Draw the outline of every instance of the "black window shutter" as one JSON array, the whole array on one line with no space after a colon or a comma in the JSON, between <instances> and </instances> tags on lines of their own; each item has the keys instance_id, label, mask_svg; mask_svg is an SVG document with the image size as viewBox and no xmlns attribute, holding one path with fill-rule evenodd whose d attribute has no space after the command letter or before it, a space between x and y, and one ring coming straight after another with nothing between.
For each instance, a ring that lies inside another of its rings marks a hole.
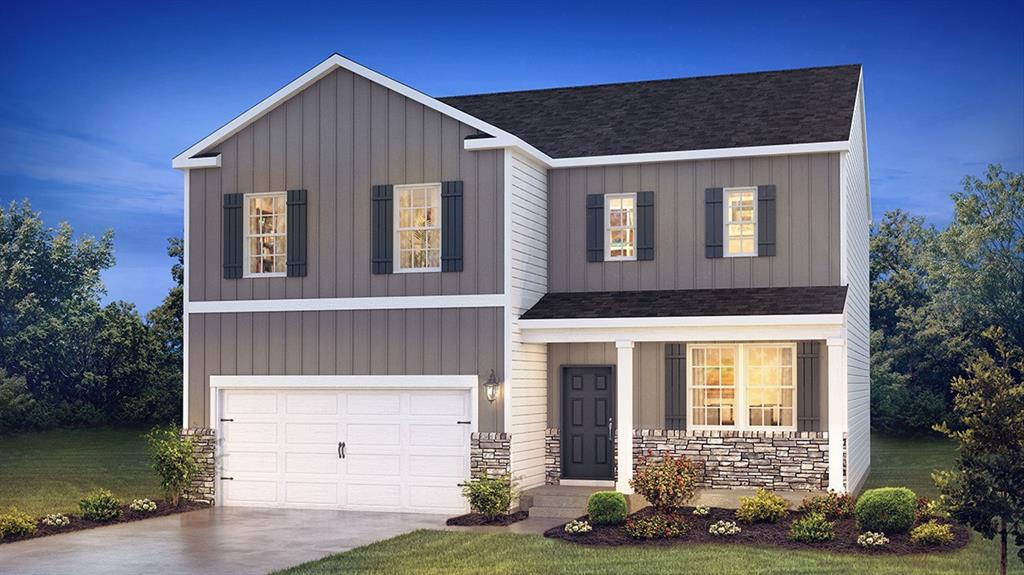
<instances>
[{"instance_id":1,"label":"black window shutter","mask_svg":"<svg viewBox=\"0 0 1024 575\"><path fill-rule=\"evenodd\" d=\"M655 228L654 191L637 192L637 260L654 260L654 233Z\"/></svg>"},{"instance_id":2,"label":"black window shutter","mask_svg":"<svg viewBox=\"0 0 1024 575\"><path fill-rule=\"evenodd\" d=\"M463 272L463 181L447 181L442 183L441 194L441 224L442 228L441 259L441 266L442 272Z\"/></svg>"},{"instance_id":3,"label":"black window shutter","mask_svg":"<svg viewBox=\"0 0 1024 575\"><path fill-rule=\"evenodd\" d=\"M810 341L812 342L797 342L797 431L820 431L820 425L820 342Z\"/></svg>"},{"instance_id":4,"label":"black window shutter","mask_svg":"<svg viewBox=\"0 0 1024 575\"><path fill-rule=\"evenodd\" d=\"M776 256L776 187L772 185L761 185L757 187L758 209L757 227L758 231L758 256Z\"/></svg>"},{"instance_id":5,"label":"black window shutter","mask_svg":"<svg viewBox=\"0 0 1024 575\"><path fill-rule=\"evenodd\" d=\"M602 262L604 259L604 196L601 194L588 194L586 202L586 238L587 262Z\"/></svg>"},{"instance_id":6,"label":"black window shutter","mask_svg":"<svg viewBox=\"0 0 1024 575\"><path fill-rule=\"evenodd\" d=\"M665 348L665 389L666 429L681 430L686 429L686 345L681 343L666 343Z\"/></svg>"},{"instance_id":7,"label":"black window shutter","mask_svg":"<svg viewBox=\"0 0 1024 575\"><path fill-rule=\"evenodd\" d=\"M288 277L302 277L307 275L308 218L307 190L288 190L287 195L287 263L286 268Z\"/></svg>"},{"instance_id":8,"label":"black window shutter","mask_svg":"<svg viewBox=\"0 0 1024 575\"><path fill-rule=\"evenodd\" d=\"M371 224L372 260L372 274L389 274L393 272L393 185L374 185L372 189L372 220Z\"/></svg>"},{"instance_id":9,"label":"black window shutter","mask_svg":"<svg viewBox=\"0 0 1024 575\"><path fill-rule=\"evenodd\" d=\"M223 279L237 279L242 277L243 243L243 193L224 194L223 199Z\"/></svg>"},{"instance_id":10,"label":"black window shutter","mask_svg":"<svg viewBox=\"0 0 1024 575\"><path fill-rule=\"evenodd\" d=\"M705 193L705 239L706 243L705 258L723 258L723 188L706 188Z\"/></svg>"}]
</instances>

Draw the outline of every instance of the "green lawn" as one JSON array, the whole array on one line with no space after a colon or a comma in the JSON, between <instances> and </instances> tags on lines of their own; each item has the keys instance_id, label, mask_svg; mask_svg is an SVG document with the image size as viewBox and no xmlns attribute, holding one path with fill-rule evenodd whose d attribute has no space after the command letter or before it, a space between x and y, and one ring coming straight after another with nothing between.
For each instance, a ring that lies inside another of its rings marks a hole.
<instances>
[{"instance_id":1,"label":"green lawn","mask_svg":"<svg viewBox=\"0 0 1024 575\"><path fill-rule=\"evenodd\" d=\"M141 436L146 429L75 429L0 436L0 513L14 506L27 513L38 516L55 512L77 512L79 500L89 492L99 488L109 489L122 500L145 497L154 498L162 497L158 479L151 469L145 441Z\"/></svg>"},{"instance_id":2,"label":"green lawn","mask_svg":"<svg viewBox=\"0 0 1024 575\"><path fill-rule=\"evenodd\" d=\"M685 573L833 574L860 573L903 575L996 574L998 567L998 545L975 535L967 548L956 552L898 557L844 556L811 551L799 552L762 547L727 545L679 545L670 547L590 548L547 539L537 535L491 534L426 531L421 530L406 535L298 566L279 573L289 575L321 575L346 573L491 574L579 574L594 573L655 575ZM935 492L929 477L933 469L948 466L953 454L953 445L942 439L902 440L877 436L873 438L872 473L866 486L905 485L924 495L934 496ZM1011 572L1024 573L1021 562L1011 555Z\"/></svg>"}]
</instances>

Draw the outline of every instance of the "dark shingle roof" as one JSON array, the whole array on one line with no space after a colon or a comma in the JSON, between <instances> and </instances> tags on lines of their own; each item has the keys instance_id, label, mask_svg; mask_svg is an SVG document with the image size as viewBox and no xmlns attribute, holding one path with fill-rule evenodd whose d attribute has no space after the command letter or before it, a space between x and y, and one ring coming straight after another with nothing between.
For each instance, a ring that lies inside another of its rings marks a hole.
<instances>
[{"instance_id":1,"label":"dark shingle roof","mask_svg":"<svg viewBox=\"0 0 1024 575\"><path fill-rule=\"evenodd\" d=\"M841 141L849 137L861 65L841 66L587 86L438 98L443 102L513 134L555 158Z\"/></svg>"},{"instance_id":2,"label":"dark shingle roof","mask_svg":"<svg viewBox=\"0 0 1024 575\"><path fill-rule=\"evenodd\" d=\"M836 314L843 313L847 286L817 286L811 287L749 288L629 291L619 292L575 292L549 293L523 315L520 319L559 319L669 317L748 315Z\"/></svg>"}]
</instances>

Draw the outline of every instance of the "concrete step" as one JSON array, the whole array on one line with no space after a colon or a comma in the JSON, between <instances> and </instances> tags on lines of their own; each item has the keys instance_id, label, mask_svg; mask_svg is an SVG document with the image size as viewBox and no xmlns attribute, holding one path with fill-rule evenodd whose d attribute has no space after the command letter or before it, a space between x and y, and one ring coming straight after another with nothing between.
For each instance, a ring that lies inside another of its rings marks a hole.
<instances>
[{"instance_id":1,"label":"concrete step","mask_svg":"<svg viewBox=\"0 0 1024 575\"><path fill-rule=\"evenodd\" d=\"M529 510L530 517L551 518L573 519L585 515L586 513L585 509L578 509L558 507L531 507Z\"/></svg>"},{"instance_id":2,"label":"concrete step","mask_svg":"<svg viewBox=\"0 0 1024 575\"><path fill-rule=\"evenodd\" d=\"M590 496L574 495L534 495L532 499L532 505L539 507L549 507L568 508L585 509Z\"/></svg>"}]
</instances>

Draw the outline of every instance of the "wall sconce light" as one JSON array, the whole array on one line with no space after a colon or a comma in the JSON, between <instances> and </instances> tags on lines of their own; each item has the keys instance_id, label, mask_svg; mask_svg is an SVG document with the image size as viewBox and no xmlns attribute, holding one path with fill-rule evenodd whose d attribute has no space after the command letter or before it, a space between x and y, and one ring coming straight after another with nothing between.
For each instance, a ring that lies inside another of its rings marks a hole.
<instances>
[{"instance_id":1,"label":"wall sconce light","mask_svg":"<svg viewBox=\"0 0 1024 575\"><path fill-rule=\"evenodd\" d=\"M487 380L484 385L485 387L486 396L489 402L494 402L497 397L498 388L500 384L497 380L494 370L492 369Z\"/></svg>"}]
</instances>

